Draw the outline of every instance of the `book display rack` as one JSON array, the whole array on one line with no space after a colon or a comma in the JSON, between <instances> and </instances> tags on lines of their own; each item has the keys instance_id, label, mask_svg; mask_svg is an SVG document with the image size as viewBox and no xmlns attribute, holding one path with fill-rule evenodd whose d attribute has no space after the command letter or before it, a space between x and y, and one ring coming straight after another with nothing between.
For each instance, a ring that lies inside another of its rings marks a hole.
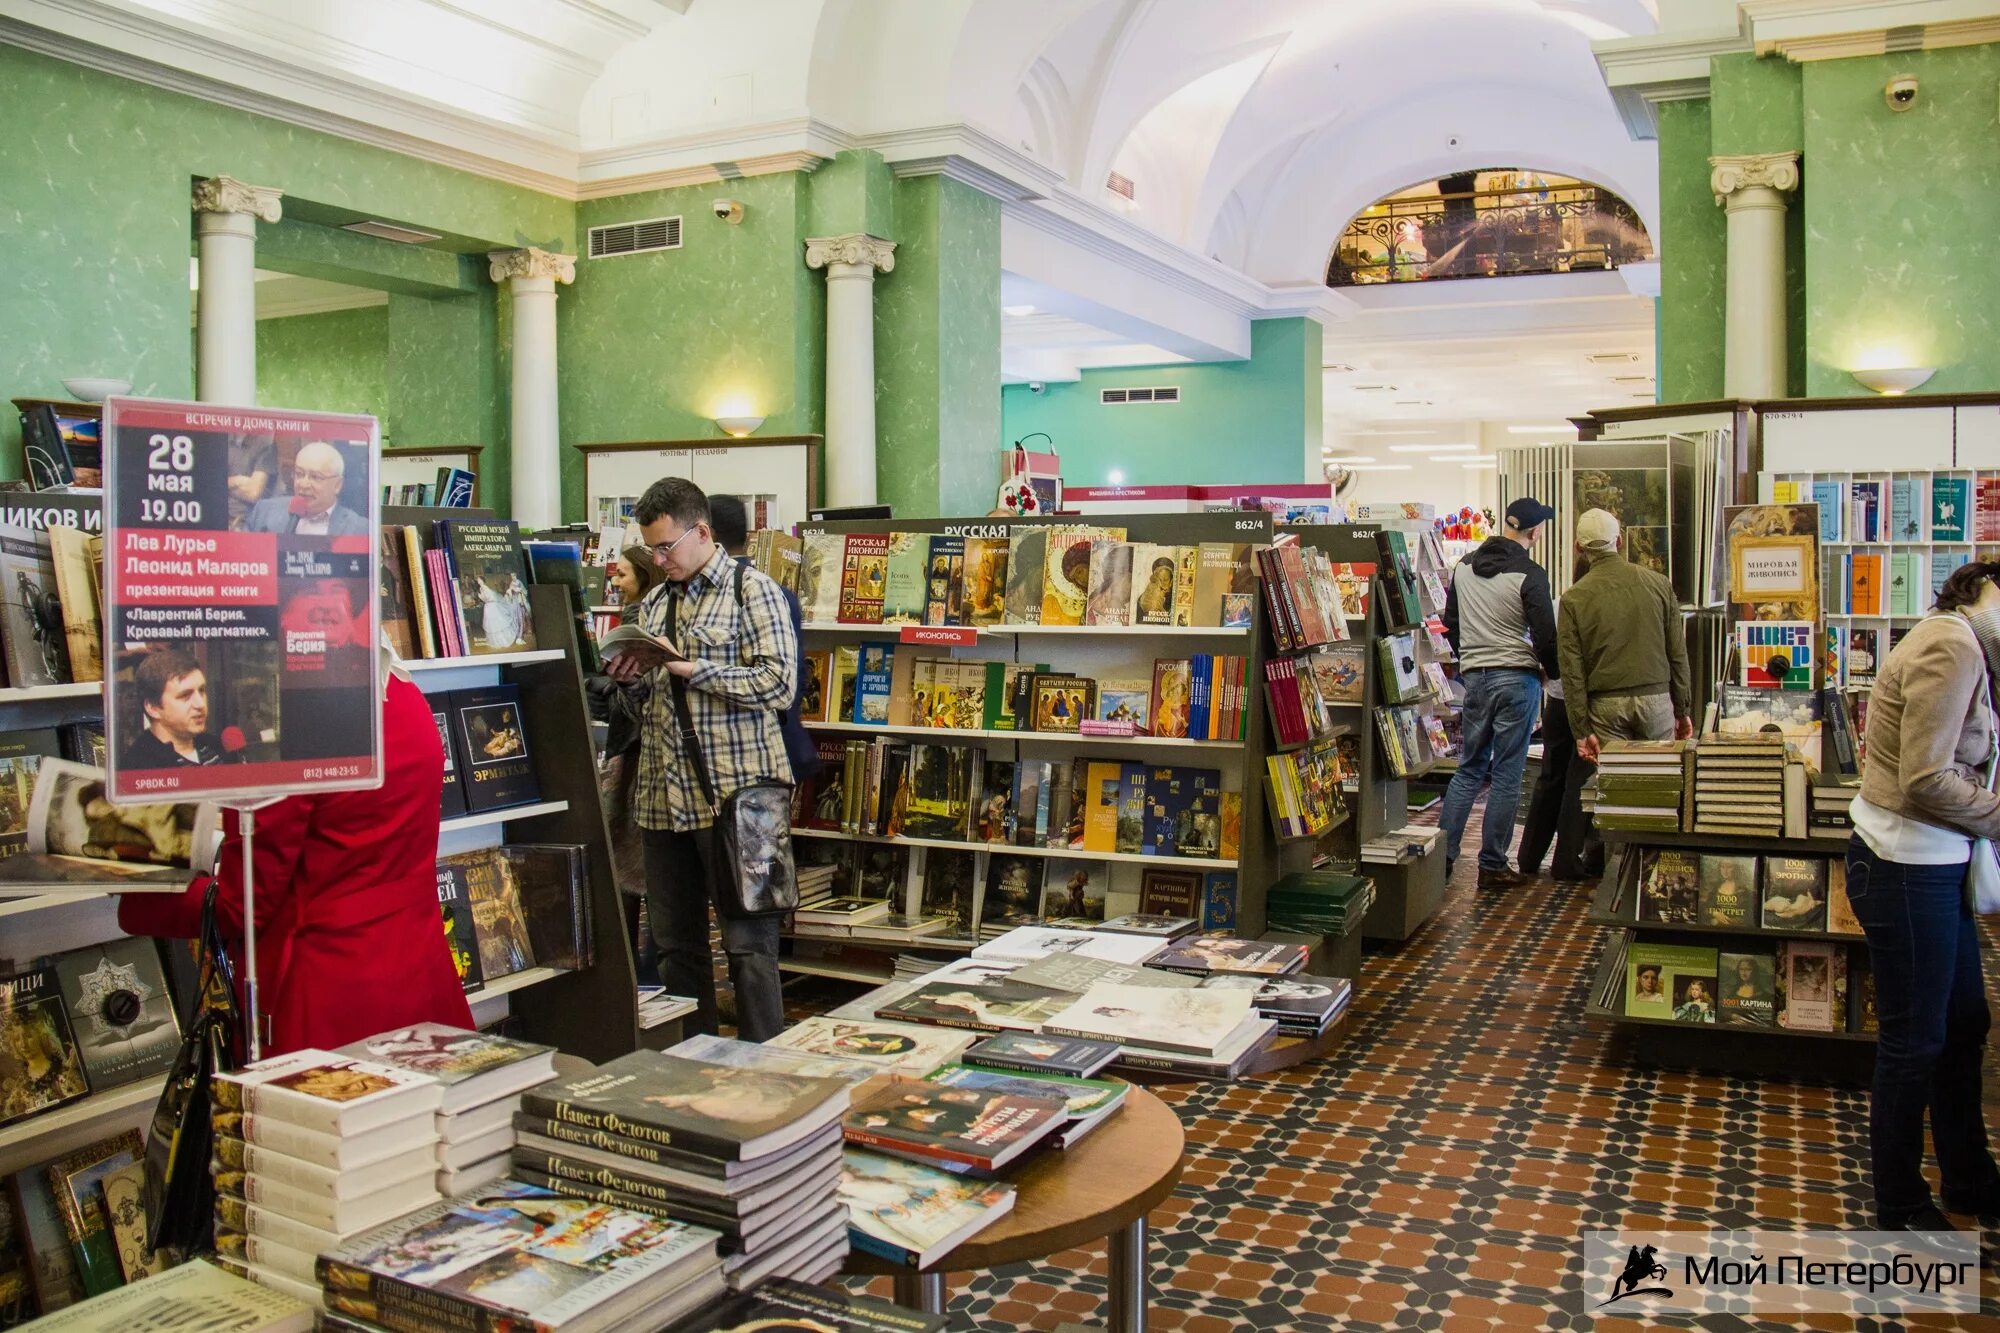
<instances>
[{"instance_id":1,"label":"book display rack","mask_svg":"<svg viewBox=\"0 0 2000 1333\"><path fill-rule=\"evenodd\" d=\"M1355 718L1356 735L1341 742L1348 756L1347 802L1350 817L1332 831L1327 845L1311 854L1312 860L1373 879L1377 896L1362 925L1364 938L1399 941L1412 937L1443 903L1445 880L1442 848L1405 843L1392 863L1374 859L1363 847L1404 827L1408 806L1408 779L1430 771L1436 761L1424 747L1411 755L1391 750L1384 724L1395 734L1395 709L1406 718L1404 732L1428 741L1420 720L1433 695L1411 653L1391 663L1384 650L1410 647L1428 635L1423 622L1430 597L1420 576L1393 597L1382 555L1386 544L1393 558L1396 546L1383 540L1384 529L1374 524L1298 526L1287 530L1302 543L1319 549L1334 565L1374 565L1367 615L1348 621L1350 640L1359 646L1365 668L1361 700L1348 708ZM1417 681L1400 704L1384 672L1406 665L1403 679ZM1282 870L1297 870L1306 853L1290 851Z\"/></svg>"}]
</instances>

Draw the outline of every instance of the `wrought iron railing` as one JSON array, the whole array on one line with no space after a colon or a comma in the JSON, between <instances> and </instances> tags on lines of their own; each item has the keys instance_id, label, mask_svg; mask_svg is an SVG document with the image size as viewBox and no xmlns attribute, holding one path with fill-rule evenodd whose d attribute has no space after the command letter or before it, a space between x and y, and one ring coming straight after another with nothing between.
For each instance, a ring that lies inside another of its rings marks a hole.
<instances>
[{"instance_id":1,"label":"wrought iron railing","mask_svg":"<svg viewBox=\"0 0 2000 1333\"><path fill-rule=\"evenodd\" d=\"M1355 218L1344 231L1330 261L1325 282L1333 286L1612 269L1653 257L1652 244L1635 210L1622 199L1592 184L1564 184L1386 199Z\"/></svg>"}]
</instances>

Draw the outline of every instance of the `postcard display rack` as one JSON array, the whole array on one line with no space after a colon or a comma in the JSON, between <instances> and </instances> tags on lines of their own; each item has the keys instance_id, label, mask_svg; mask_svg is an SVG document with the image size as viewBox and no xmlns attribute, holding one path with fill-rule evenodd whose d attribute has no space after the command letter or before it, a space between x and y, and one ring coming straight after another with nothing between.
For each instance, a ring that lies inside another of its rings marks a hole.
<instances>
[{"instance_id":1,"label":"postcard display rack","mask_svg":"<svg viewBox=\"0 0 2000 1333\"><path fill-rule=\"evenodd\" d=\"M1433 759L1418 785L1430 791L1429 803L1435 804L1457 768L1456 747L1462 744L1462 707L1464 689L1456 658L1442 638L1442 605L1432 605L1427 578L1420 578L1418 590L1428 622L1435 622L1439 633L1436 639L1419 627L1414 639L1419 670L1423 672L1430 663L1436 663L1448 683L1446 694L1434 694L1426 707L1443 722L1455 749L1451 755ZM1435 575L1440 586L1448 588L1454 566L1476 545L1468 542L1450 542L1434 537L1435 525L1426 519L1367 520L1384 529L1402 532L1412 560L1420 574Z\"/></svg>"},{"instance_id":2,"label":"postcard display rack","mask_svg":"<svg viewBox=\"0 0 2000 1333\"><path fill-rule=\"evenodd\" d=\"M825 722L806 724L814 736L851 740L882 736L984 747L988 759L1071 761L1079 757L1219 769L1223 792L1242 792L1238 854L1233 860L874 836L795 827L795 838L909 844L909 880L922 873L918 860L939 849L963 848L977 856L974 884L985 885L988 858L995 853L1111 862L1105 917L1139 911L1141 876L1147 868L1235 873L1238 896L1234 934L1255 939L1265 932L1265 891L1282 871L1264 785L1270 733L1262 684L1266 648L1260 595L1249 627L1082 626L1003 624L953 632L975 635L976 642L956 647L925 638L914 626L808 623L805 635L808 650L904 639L896 651L931 657L1036 664L1102 681L1152 679L1154 660L1202 654L1245 656L1245 740L1199 740L1026 731L980 731ZM890 943L802 937L788 940L781 969L874 984L890 981L889 955L960 952L967 947L918 940ZM1122 514L1094 517L1096 525L1122 527L1129 542L1190 545L1207 541L1265 546L1273 539L1270 515L1240 511L1202 514ZM800 535L884 533L998 535L1065 523L1048 520L876 519L803 524ZM1325 967L1316 957L1307 970Z\"/></svg>"},{"instance_id":3,"label":"postcard display rack","mask_svg":"<svg viewBox=\"0 0 2000 1333\"><path fill-rule=\"evenodd\" d=\"M1871 1066L1875 1033L1867 1027L1872 1008L1866 945L1857 927L1840 931L1841 899L1830 887L1843 872L1844 842L1826 838L1778 838L1604 830L1608 866L1594 894L1588 922L1608 929L1585 1003L1585 1016L1631 1031L1638 1054L1686 1065L1830 1075L1850 1081L1864 1078ZM1786 1026L1777 1012L1784 1002L1786 951L1795 942L1834 961L1824 971L1826 1027ZM1797 869L1817 883L1823 904L1812 929L1763 924L1774 863ZM1719 856L1756 867L1748 892L1747 924L1707 924L1710 865ZM1679 873L1695 875L1687 903L1664 912L1642 905L1646 879L1662 853L1682 859ZM1711 978L1711 1001L1722 1011L1708 1022L1677 1018L1675 950L1701 951L1682 955L1700 975ZM1665 963L1663 1016L1645 1017L1629 1013L1627 989L1636 966L1648 960ZM1751 958L1770 1008L1758 1023L1731 1021L1729 990L1744 957Z\"/></svg>"},{"instance_id":4,"label":"postcard display rack","mask_svg":"<svg viewBox=\"0 0 2000 1333\"><path fill-rule=\"evenodd\" d=\"M609 860L609 842L599 801L573 621L564 587L537 587L530 594L540 648L530 652L406 661L414 681L428 693L511 681L518 686L524 725L533 739L542 799L535 804L447 819L440 828L439 856L510 842L574 843L587 847L594 962L577 972L535 968L499 979L468 995L476 1023L484 1027L512 1015L520 1021L521 1036L594 1061L608 1060L638 1046L635 977ZM124 937L117 922L116 886L0 884L0 955L21 967L40 957ZM130 1082L0 1128L0 1177L145 1123L160 1095L162 1077ZM101 684L93 682L0 690L0 732L102 720ZM489 517L490 510L385 508L384 523L426 525L435 518ZM87 528L97 530L98 497L63 495L48 499L85 512ZM171 981L183 993L191 976L176 967Z\"/></svg>"},{"instance_id":5,"label":"postcard display rack","mask_svg":"<svg viewBox=\"0 0 2000 1333\"><path fill-rule=\"evenodd\" d=\"M1365 665L1363 703L1346 707L1355 714L1356 743L1351 752L1356 773L1346 790L1349 818L1331 832L1339 867L1374 880L1375 900L1361 925L1365 939L1401 942L1413 936L1442 905L1445 893L1445 865L1441 842L1424 855L1406 852L1396 864L1361 861L1361 845L1408 824L1408 779L1431 771L1434 760L1399 776L1393 769L1376 722L1377 710L1390 705L1381 673L1377 640L1389 632L1412 632L1418 641L1427 638L1423 625L1397 625L1385 594L1379 525L1296 525L1286 530L1304 544L1320 549L1332 563L1373 563L1377 570L1370 592L1370 611L1366 620L1349 620L1348 634L1363 647Z\"/></svg>"}]
</instances>

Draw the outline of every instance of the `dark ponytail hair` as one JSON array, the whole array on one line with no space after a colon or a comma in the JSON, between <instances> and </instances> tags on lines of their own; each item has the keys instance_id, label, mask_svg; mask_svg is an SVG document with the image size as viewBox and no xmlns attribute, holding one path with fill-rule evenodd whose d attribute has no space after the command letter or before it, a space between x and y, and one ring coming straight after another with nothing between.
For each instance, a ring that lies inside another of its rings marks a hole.
<instances>
[{"instance_id":1,"label":"dark ponytail hair","mask_svg":"<svg viewBox=\"0 0 2000 1333\"><path fill-rule=\"evenodd\" d=\"M1979 598L1982 585L1989 580L2000 578L2000 563L1982 562L1971 562L1959 567L1948 576L1940 590L1935 603L1935 610L1947 612L1973 605Z\"/></svg>"}]
</instances>

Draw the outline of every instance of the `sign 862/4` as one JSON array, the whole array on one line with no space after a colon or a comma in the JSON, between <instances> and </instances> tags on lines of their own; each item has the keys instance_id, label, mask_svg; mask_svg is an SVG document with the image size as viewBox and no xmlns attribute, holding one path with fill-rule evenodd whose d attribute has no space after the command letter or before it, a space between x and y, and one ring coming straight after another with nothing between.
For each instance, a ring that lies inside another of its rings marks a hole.
<instances>
[{"instance_id":1,"label":"sign 862/4","mask_svg":"<svg viewBox=\"0 0 2000 1333\"><path fill-rule=\"evenodd\" d=\"M190 498L164 498L170 495L191 495L195 490L195 446L190 436L155 433L148 437L145 486L148 493L140 502L140 521L200 525L203 520L203 506L201 500Z\"/></svg>"}]
</instances>

